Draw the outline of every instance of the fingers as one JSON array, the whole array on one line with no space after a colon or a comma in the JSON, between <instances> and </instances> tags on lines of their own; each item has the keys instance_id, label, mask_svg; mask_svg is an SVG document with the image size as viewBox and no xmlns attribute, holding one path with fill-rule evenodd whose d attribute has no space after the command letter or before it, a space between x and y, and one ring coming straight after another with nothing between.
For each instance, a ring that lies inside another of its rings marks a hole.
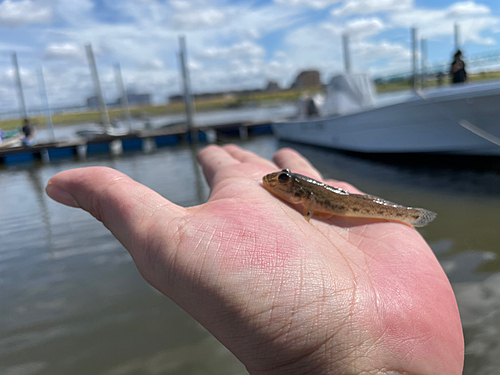
<instances>
[{"instance_id":1,"label":"fingers","mask_svg":"<svg viewBox=\"0 0 500 375\"><path fill-rule=\"evenodd\" d=\"M321 174L317 169L313 167L311 163L299 153L293 149L285 148L276 152L273 159L280 168L284 169L288 168L293 172L303 174L318 180L324 181ZM364 194L349 183L339 181L331 179L323 182L329 185L341 188L351 193Z\"/></svg>"},{"instance_id":2,"label":"fingers","mask_svg":"<svg viewBox=\"0 0 500 375\"><path fill-rule=\"evenodd\" d=\"M205 176L210 187L213 188L216 182L216 175L225 168L232 165L247 163L257 165L264 165L272 170L288 168L293 172L306 175L318 180L323 180L321 173L311 165L311 163L296 151L288 148L281 149L274 155L273 159L276 164L253 153L242 149L235 145L228 145L221 147L212 145L205 148L198 154L198 159L203 168ZM358 189L347 183L329 179L326 183L333 186L339 187L353 193L361 193Z\"/></svg>"},{"instance_id":3,"label":"fingers","mask_svg":"<svg viewBox=\"0 0 500 375\"><path fill-rule=\"evenodd\" d=\"M293 172L303 174L318 180L322 180L322 176L319 171L312 166L307 159L306 159L296 151L288 148L284 148L276 152L273 158L274 162L282 169L289 169Z\"/></svg>"},{"instance_id":4,"label":"fingers","mask_svg":"<svg viewBox=\"0 0 500 375\"><path fill-rule=\"evenodd\" d=\"M212 145L205 148L199 152L198 156L198 160L202 167L207 182L211 188L213 188L216 174L223 169L231 165L240 164L240 162L233 157L225 150L218 146Z\"/></svg>"},{"instance_id":5,"label":"fingers","mask_svg":"<svg viewBox=\"0 0 500 375\"><path fill-rule=\"evenodd\" d=\"M79 207L90 213L104 224L113 234L131 253L135 260L137 252L146 250L151 239L148 237L157 225L162 225L164 229L168 226L168 221L183 215L186 210L170 202L155 192L114 169L100 167L69 170L56 175L47 183L46 192L51 198L63 204L74 207Z\"/></svg>"},{"instance_id":6,"label":"fingers","mask_svg":"<svg viewBox=\"0 0 500 375\"><path fill-rule=\"evenodd\" d=\"M229 176L234 177L236 168L231 171L234 173L220 173L229 166L242 165L238 173L239 175L249 177L255 172L261 179L261 168L264 166L271 171L275 171L278 167L274 163L251 152L246 151L235 145L227 145L222 147L211 145L202 150L198 156L198 160L202 166L205 176L212 190L218 182Z\"/></svg>"},{"instance_id":7,"label":"fingers","mask_svg":"<svg viewBox=\"0 0 500 375\"><path fill-rule=\"evenodd\" d=\"M268 160L259 156L252 152L244 150L238 146L230 144L223 147L224 150L228 152L231 156L242 163L255 163L262 164L268 166L273 169L277 169L277 165Z\"/></svg>"}]
</instances>

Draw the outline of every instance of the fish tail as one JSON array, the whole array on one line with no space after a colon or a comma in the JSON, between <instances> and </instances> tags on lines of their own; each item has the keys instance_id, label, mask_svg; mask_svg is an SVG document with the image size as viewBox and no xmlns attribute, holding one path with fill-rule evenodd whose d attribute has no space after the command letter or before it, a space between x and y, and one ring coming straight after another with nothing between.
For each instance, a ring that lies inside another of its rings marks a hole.
<instances>
[{"instance_id":1,"label":"fish tail","mask_svg":"<svg viewBox=\"0 0 500 375\"><path fill-rule=\"evenodd\" d=\"M426 210L421 208L412 208L415 210L419 211L420 215L416 220L411 223L413 226L418 227L425 226L436 218L437 214L431 211Z\"/></svg>"}]
</instances>

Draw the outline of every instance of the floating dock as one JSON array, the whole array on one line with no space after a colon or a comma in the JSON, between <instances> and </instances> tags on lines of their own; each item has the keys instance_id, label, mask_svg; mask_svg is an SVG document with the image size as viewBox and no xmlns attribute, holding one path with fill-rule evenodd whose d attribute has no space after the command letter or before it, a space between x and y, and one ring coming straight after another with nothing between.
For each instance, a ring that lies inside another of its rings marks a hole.
<instances>
[{"instance_id":1,"label":"floating dock","mask_svg":"<svg viewBox=\"0 0 500 375\"><path fill-rule=\"evenodd\" d=\"M0 164L10 164L30 162L37 160L48 162L53 159L70 158L76 157L82 159L89 155L104 153L116 155L133 150L141 150L148 152L161 147L177 145L183 140L191 142L191 135L186 124L180 124L167 127L147 130L134 131L123 135L114 135L102 134L89 139L81 138L73 140L39 143L32 146L0 147ZM199 143L214 143L218 140L234 137L245 139L250 135L267 134L272 133L270 122L254 123L242 122L227 124L202 126L192 129Z\"/></svg>"}]
</instances>

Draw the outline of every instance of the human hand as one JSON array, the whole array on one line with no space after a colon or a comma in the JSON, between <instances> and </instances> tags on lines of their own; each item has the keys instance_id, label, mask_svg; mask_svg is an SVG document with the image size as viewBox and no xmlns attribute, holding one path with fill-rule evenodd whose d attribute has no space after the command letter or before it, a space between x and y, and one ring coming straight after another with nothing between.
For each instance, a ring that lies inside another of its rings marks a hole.
<instances>
[{"instance_id":1,"label":"human hand","mask_svg":"<svg viewBox=\"0 0 500 375\"><path fill-rule=\"evenodd\" d=\"M431 250L415 229L400 223L345 217L305 220L300 210L278 199L261 186L263 175L285 168L321 180L320 173L295 151L284 149L277 152L273 163L235 146L208 146L198 156L211 191L208 203L188 208L180 207L117 171L107 168L88 168L65 171L53 177L47 187L47 194L58 202L86 210L103 223L129 251L143 277L152 285L177 303L203 325L243 362L250 374L461 374L463 363L463 338L458 310L450 284ZM358 194L352 185L336 181L325 182Z\"/></svg>"}]
</instances>

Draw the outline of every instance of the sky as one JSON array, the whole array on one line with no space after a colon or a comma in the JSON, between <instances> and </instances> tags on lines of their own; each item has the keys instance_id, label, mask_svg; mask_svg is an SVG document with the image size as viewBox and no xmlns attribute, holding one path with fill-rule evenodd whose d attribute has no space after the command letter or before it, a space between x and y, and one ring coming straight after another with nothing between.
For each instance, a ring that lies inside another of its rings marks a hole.
<instances>
[{"instance_id":1,"label":"sky","mask_svg":"<svg viewBox=\"0 0 500 375\"><path fill-rule=\"evenodd\" d=\"M374 76L400 73L411 69L410 27L417 27L419 36L427 39L429 62L449 61L453 52L453 32L455 23L460 24L462 48L466 56L484 52L500 50L500 3L494 1L398 0L214 0L0 0L0 113L15 110L18 104L11 58L13 50L17 53L27 108L41 107L37 71L43 68L49 101L52 107L84 104L86 98L94 93L84 45L91 43L95 54L102 86L107 102L118 98L113 65L120 62L126 90L152 94L153 101L158 104L164 103L169 95L180 93L178 54L180 34L186 37L192 88L194 93L253 88L264 88L268 80L275 80L283 87L288 87L302 69L319 69L323 82L343 71L341 34L349 33L353 70L370 72Z\"/></svg>"}]
</instances>

